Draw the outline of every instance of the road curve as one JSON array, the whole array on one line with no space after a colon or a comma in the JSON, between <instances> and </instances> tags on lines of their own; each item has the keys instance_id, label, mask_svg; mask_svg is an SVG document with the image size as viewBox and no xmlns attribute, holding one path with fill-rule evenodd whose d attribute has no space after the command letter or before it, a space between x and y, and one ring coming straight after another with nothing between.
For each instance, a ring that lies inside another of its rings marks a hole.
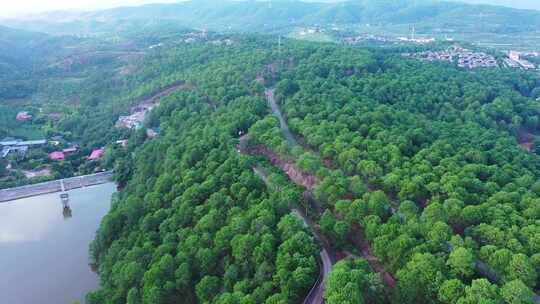
<instances>
[{"instance_id":1,"label":"road curve","mask_svg":"<svg viewBox=\"0 0 540 304\"><path fill-rule=\"evenodd\" d=\"M306 297L303 302L303 304L324 304L324 284L327 274L332 270L333 262L326 243L325 242L318 233L313 224L303 211L299 209L293 209L290 211L303 220L305 227L310 228L310 229L315 237L319 242L321 246L319 266L320 269L319 276L315 284ZM292 135L284 118L283 117L274 97L274 89L266 89L265 93L267 101L275 116L276 115L280 122L282 132L287 139L290 148L298 145L295 139ZM245 135L240 138L238 148L238 153L243 154L249 154L254 151L249 151L247 143L249 139L248 135ZM268 187L272 188L267 176L260 168L254 167L253 170L256 175L259 176Z\"/></svg>"},{"instance_id":2,"label":"road curve","mask_svg":"<svg viewBox=\"0 0 540 304\"><path fill-rule=\"evenodd\" d=\"M292 209L293 213L303 220L306 227L310 228L314 235L321 245L320 258L320 263L323 265L319 265L320 271L319 276L317 281L305 299L303 303L306 304L320 304L324 303L324 293L325 279L327 275L332 269L333 263L329 253L325 246L323 241L314 228L312 224L305 214L301 210L297 209Z\"/></svg>"},{"instance_id":3,"label":"road curve","mask_svg":"<svg viewBox=\"0 0 540 304\"><path fill-rule=\"evenodd\" d=\"M310 229L315 238L316 238L321 246L319 265L320 272L316 282L304 300L303 304L324 304L324 286L326 275L332 270L333 262L328 250L325 242L320 235L304 212L297 208L293 208L291 211L303 221L305 227ZM257 167L254 167L253 170L256 175L264 181L268 188L273 188L264 171Z\"/></svg>"},{"instance_id":4,"label":"road curve","mask_svg":"<svg viewBox=\"0 0 540 304\"><path fill-rule=\"evenodd\" d=\"M332 263L329 254L324 248L320 253L320 259L322 263L322 267L320 267L320 272L319 277L316 283L307 296L303 302L303 304L323 304L324 302L325 279L327 274L331 271L332 267Z\"/></svg>"}]
</instances>

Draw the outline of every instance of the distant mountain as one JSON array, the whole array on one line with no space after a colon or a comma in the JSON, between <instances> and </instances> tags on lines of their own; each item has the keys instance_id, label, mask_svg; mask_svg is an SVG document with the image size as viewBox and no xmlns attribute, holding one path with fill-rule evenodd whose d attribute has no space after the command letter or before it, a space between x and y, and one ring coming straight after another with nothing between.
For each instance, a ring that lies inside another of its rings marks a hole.
<instances>
[{"instance_id":1,"label":"distant mountain","mask_svg":"<svg viewBox=\"0 0 540 304\"><path fill-rule=\"evenodd\" d=\"M35 66L48 62L54 61L59 58L80 50L84 44L85 39L77 38L73 36L53 36L42 33L23 30L0 26L0 80L9 78L12 79L20 77L33 70Z\"/></svg>"},{"instance_id":2,"label":"distant mountain","mask_svg":"<svg viewBox=\"0 0 540 304\"><path fill-rule=\"evenodd\" d=\"M20 58L24 58L28 60L37 57L44 58L51 54L57 54L61 52L61 48L74 44L80 43L83 39L67 36L52 36L41 32L17 29L3 26L0 26L0 57L4 57L16 59Z\"/></svg>"},{"instance_id":3,"label":"distant mountain","mask_svg":"<svg viewBox=\"0 0 540 304\"><path fill-rule=\"evenodd\" d=\"M31 55L36 45L47 39L47 35L43 34L14 29L6 27L0 26L0 79L6 75L16 73L26 68L30 65L30 61L28 59Z\"/></svg>"},{"instance_id":4,"label":"distant mountain","mask_svg":"<svg viewBox=\"0 0 540 304\"><path fill-rule=\"evenodd\" d=\"M540 1L536 0L454 0L471 4L482 4L497 5L523 9L531 9L540 10Z\"/></svg>"},{"instance_id":5,"label":"distant mountain","mask_svg":"<svg viewBox=\"0 0 540 304\"><path fill-rule=\"evenodd\" d=\"M123 7L95 12L79 13L64 12L51 14L45 14L25 20L3 20L14 27L32 30L42 30L54 34L72 33L85 34L93 34L117 32L161 25L203 28L218 30L249 31L269 32L280 29L306 25L351 24L404 25L415 23L418 28L439 29L450 29L464 33L481 31L491 33L510 33L536 31L540 25L540 11L511 9L506 7L483 5L471 5L462 3L431 0L362 0L333 3L308 2L291 0L255 1L206 0L194 0L170 4L154 4L135 7Z\"/></svg>"},{"instance_id":6,"label":"distant mountain","mask_svg":"<svg viewBox=\"0 0 540 304\"><path fill-rule=\"evenodd\" d=\"M465 3L470 4L483 4L500 6L504 6L512 8L525 9L529 9L540 10L540 1L536 0L448 0L448 1ZM337 3L347 1L345 0L302 0L308 2L316 2L333 3ZM423 0L418 0L419 2Z\"/></svg>"}]
</instances>

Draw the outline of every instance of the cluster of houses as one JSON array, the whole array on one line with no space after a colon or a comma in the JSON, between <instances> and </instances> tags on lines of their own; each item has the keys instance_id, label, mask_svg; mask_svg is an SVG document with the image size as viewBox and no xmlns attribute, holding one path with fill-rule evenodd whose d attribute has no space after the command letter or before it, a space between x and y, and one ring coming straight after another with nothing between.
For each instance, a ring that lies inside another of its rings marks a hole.
<instances>
[{"instance_id":1,"label":"cluster of houses","mask_svg":"<svg viewBox=\"0 0 540 304\"><path fill-rule=\"evenodd\" d=\"M353 45L360 44L362 43L371 41L376 42L389 43L393 43L397 42L397 39L392 37L379 35L374 35L370 34L368 35L363 35L351 37L346 37L342 39L342 40L344 44Z\"/></svg>"},{"instance_id":2,"label":"cluster of houses","mask_svg":"<svg viewBox=\"0 0 540 304\"><path fill-rule=\"evenodd\" d=\"M414 53L402 53L402 56L415 58L427 61L442 61L455 62L459 67L471 69L478 68L496 68L502 66L510 68L516 68L526 70L538 69L540 72L540 66L537 66L524 58L525 57L536 57L540 56L540 53L536 52L529 52L509 51L505 54L508 55L502 61L500 66L499 64L494 56L481 52L474 52L460 46L456 45L440 51L429 51Z\"/></svg>"},{"instance_id":3,"label":"cluster of houses","mask_svg":"<svg viewBox=\"0 0 540 304\"><path fill-rule=\"evenodd\" d=\"M0 155L1 158L5 158L11 155L15 154L23 158L29 150L32 149L44 148L50 143L54 145L55 143L58 144L58 141L48 141L44 139L38 140L25 141L20 139L6 138L0 141L0 146L1 150ZM67 154L77 153L78 149L75 145L67 148L57 151L52 152L48 154L49 158L53 160L63 160ZM100 148L92 151L88 158L90 160L95 160L100 159L104 152L104 148Z\"/></svg>"},{"instance_id":4,"label":"cluster of houses","mask_svg":"<svg viewBox=\"0 0 540 304\"><path fill-rule=\"evenodd\" d=\"M152 110L160 105L160 99L169 96L179 89L187 88L188 84L181 82L167 88L152 96L146 99L142 102L136 106L131 108L131 114L126 116L120 116L116 123L116 128L126 128L132 130L136 130L140 129L143 125L146 117Z\"/></svg>"},{"instance_id":5,"label":"cluster of houses","mask_svg":"<svg viewBox=\"0 0 540 304\"><path fill-rule=\"evenodd\" d=\"M182 40L182 42L187 43L194 43L200 40L206 40L208 37L208 32L207 30L203 30L201 31L197 31L188 33L184 35L184 40Z\"/></svg>"},{"instance_id":6,"label":"cluster of houses","mask_svg":"<svg viewBox=\"0 0 540 304\"><path fill-rule=\"evenodd\" d=\"M535 64L532 63L523 58L523 57L527 56L536 57L540 55L536 52L524 53L516 51L509 51L508 53L508 57L504 59L504 62L507 67L514 68L520 68L526 70L534 69L536 68Z\"/></svg>"},{"instance_id":7,"label":"cluster of houses","mask_svg":"<svg viewBox=\"0 0 540 304\"><path fill-rule=\"evenodd\" d=\"M138 129L143 125L146 115L151 109L152 108L149 108L137 111L136 110L133 114L126 116L120 116L116 124L116 127L121 128L134 129Z\"/></svg>"},{"instance_id":8,"label":"cluster of houses","mask_svg":"<svg viewBox=\"0 0 540 304\"><path fill-rule=\"evenodd\" d=\"M66 155L74 153L78 151L78 148L74 146L61 150L52 152L48 154L50 159L55 160L61 160L65 159ZM88 157L89 160L97 160L101 158L105 150L103 147L102 148L96 149L91 152L91 153Z\"/></svg>"},{"instance_id":9,"label":"cluster of houses","mask_svg":"<svg viewBox=\"0 0 540 304\"><path fill-rule=\"evenodd\" d=\"M425 44L435 42L435 38L431 37L415 37L414 35L411 37L399 37L396 39L400 42L409 42L421 44Z\"/></svg>"},{"instance_id":10,"label":"cluster of houses","mask_svg":"<svg viewBox=\"0 0 540 304\"><path fill-rule=\"evenodd\" d=\"M459 54L458 61L458 66L464 68L472 69L477 68L495 68L499 67L496 59L491 55L481 52L466 52Z\"/></svg>"},{"instance_id":11,"label":"cluster of houses","mask_svg":"<svg viewBox=\"0 0 540 304\"><path fill-rule=\"evenodd\" d=\"M150 98L144 102L137 106L131 109L131 115L124 116L120 116L117 121L116 126L117 128L138 129L142 127L145 120L147 114L152 111L155 107L159 106L159 99Z\"/></svg>"},{"instance_id":12,"label":"cluster of houses","mask_svg":"<svg viewBox=\"0 0 540 304\"><path fill-rule=\"evenodd\" d=\"M33 116L30 112L26 111L21 111L16 114L16 119L20 121L28 121L32 119L33 117ZM62 117L62 113L58 112L53 112L46 115L51 119L57 120L60 119Z\"/></svg>"},{"instance_id":13,"label":"cluster of houses","mask_svg":"<svg viewBox=\"0 0 540 304\"><path fill-rule=\"evenodd\" d=\"M322 29L318 27L313 27L315 28L308 28L300 30L298 33L299 36L305 36L318 34L326 32Z\"/></svg>"},{"instance_id":14,"label":"cluster of houses","mask_svg":"<svg viewBox=\"0 0 540 304\"><path fill-rule=\"evenodd\" d=\"M446 49L438 51L429 51L414 53L403 53L402 56L415 58L427 61L442 61L455 62L459 67L471 69L480 68L494 68L499 67L498 63L494 56L481 52L474 52L460 46L452 46Z\"/></svg>"},{"instance_id":15,"label":"cluster of houses","mask_svg":"<svg viewBox=\"0 0 540 304\"><path fill-rule=\"evenodd\" d=\"M230 39L220 39L210 40L207 30L204 29L200 31L196 31L184 34L178 41L168 42L170 44L180 44L184 43L189 44L199 42L205 42L211 44L220 46L221 45L229 46L236 45L240 42ZM148 49L157 49L165 46L165 43L162 42L148 46Z\"/></svg>"}]
</instances>

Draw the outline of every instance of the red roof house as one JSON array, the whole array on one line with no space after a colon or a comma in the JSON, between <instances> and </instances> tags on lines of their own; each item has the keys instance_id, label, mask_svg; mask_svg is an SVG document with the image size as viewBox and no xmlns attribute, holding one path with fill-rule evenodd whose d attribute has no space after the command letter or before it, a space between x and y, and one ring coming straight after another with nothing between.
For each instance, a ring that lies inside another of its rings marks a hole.
<instances>
[{"instance_id":1,"label":"red roof house","mask_svg":"<svg viewBox=\"0 0 540 304\"><path fill-rule=\"evenodd\" d=\"M49 153L49 157L54 160L63 160L65 155L64 154L63 152L59 151L54 151L56 152Z\"/></svg>"},{"instance_id":2,"label":"red roof house","mask_svg":"<svg viewBox=\"0 0 540 304\"><path fill-rule=\"evenodd\" d=\"M93 151L89 157L90 160L95 160L100 159L104 152L104 148L99 148L101 149L97 149Z\"/></svg>"},{"instance_id":3,"label":"red roof house","mask_svg":"<svg viewBox=\"0 0 540 304\"><path fill-rule=\"evenodd\" d=\"M17 113L16 119L22 121L28 120L32 118L32 115L29 114L29 112L23 111L25 112L21 112Z\"/></svg>"}]
</instances>

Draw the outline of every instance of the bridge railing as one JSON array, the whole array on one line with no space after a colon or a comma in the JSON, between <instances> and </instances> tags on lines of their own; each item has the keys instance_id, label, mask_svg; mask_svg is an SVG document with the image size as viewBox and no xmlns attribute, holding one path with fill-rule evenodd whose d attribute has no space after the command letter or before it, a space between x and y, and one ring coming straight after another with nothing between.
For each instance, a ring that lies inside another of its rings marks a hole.
<instances>
[{"instance_id":1,"label":"bridge railing","mask_svg":"<svg viewBox=\"0 0 540 304\"><path fill-rule=\"evenodd\" d=\"M28 185L0 190L0 202L6 202L24 198L48 194L62 191L62 182L64 185L66 191L83 187L96 185L107 182L113 175L113 171L108 171L89 175L59 180L50 181L42 183Z\"/></svg>"}]
</instances>

